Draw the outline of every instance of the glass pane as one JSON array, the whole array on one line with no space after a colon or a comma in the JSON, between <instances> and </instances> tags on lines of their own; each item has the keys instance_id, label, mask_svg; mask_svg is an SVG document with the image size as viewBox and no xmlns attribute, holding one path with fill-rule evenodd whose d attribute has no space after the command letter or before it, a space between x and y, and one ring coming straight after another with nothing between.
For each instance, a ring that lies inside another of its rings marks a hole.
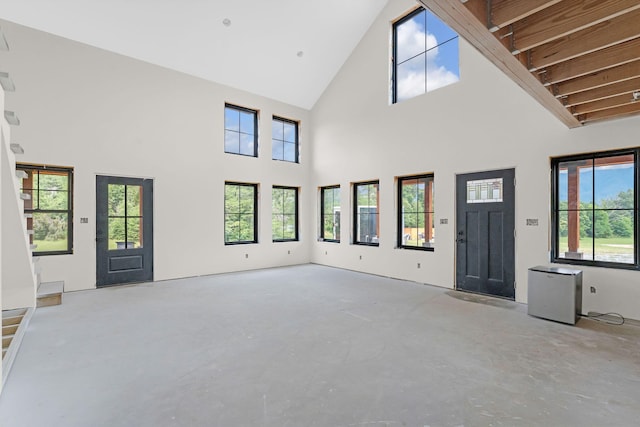
<instances>
[{"instance_id":1,"label":"glass pane","mask_svg":"<svg viewBox=\"0 0 640 427\"><path fill-rule=\"evenodd\" d=\"M286 189L283 193L283 213L291 215L295 215L296 201L296 190L292 189Z\"/></svg>"},{"instance_id":2,"label":"glass pane","mask_svg":"<svg viewBox=\"0 0 640 427\"><path fill-rule=\"evenodd\" d=\"M234 131L225 131L225 152L239 154L240 150L240 134Z\"/></svg>"},{"instance_id":3,"label":"glass pane","mask_svg":"<svg viewBox=\"0 0 640 427\"><path fill-rule=\"evenodd\" d=\"M127 190L127 210L126 212L127 216L143 216L142 208L143 210L142 201L142 187L134 185L127 185L126 192Z\"/></svg>"},{"instance_id":4,"label":"glass pane","mask_svg":"<svg viewBox=\"0 0 640 427\"><path fill-rule=\"evenodd\" d=\"M466 182L467 190L467 203L498 203L503 201L503 178L491 178L493 179L475 180L471 180Z\"/></svg>"},{"instance_id":5,"label":"glass pane","mask_svg":"<svg viewBox=\"0 0 640 427\"><path fill-rule=\"evenodd\" d=\"M234 242L239 240L239 229L240 225L239 216L236 214L225 214L225 242Z\"/></svg>"},{"instance_id":6,"label":"glass pane","mask_svg":"<svg viewBox=\"0 0 640 427\"><path fill-rule=\"evenodd\" d=\"M127 236L126 243L126 248L129 249L135 248L139 248L143 247L142 242L142 218L127 218L127 228L126 232Z\"/></svg>"},{"instance_id":7,"label":"glass pane","mask_svg":"<svg viewBox=\"0 0 640 427\"><path fill-rule=\"evenodd\" d=\"M594 174L595 188L595 197L596 207L608 209L633 209L634 172L634 156L630 154L615 157L599 158L595 160Z\"/></svg>"},{"instance_id":8,"label":"glass pane","mask_svg":"<svg viewBox=\"0 0 640 427\"><path fill-rule=\"evenodd\" d=\"M274 119L273 121L272 119L272 138L274 139L283 140L284 136L284 129L283 122L279 120Z\"/></svg>"},{"instance_id":9,"label":"glass pane","mask_svg":"<svg viewBox=\"0 0 640 427\"><path fill-rule=\"evenodd\" d=\"M252 135L241 133L240 136L240 150L239 154L254 156L255 154L254 139L254 135Z\"/></svg>"},{"instance_id":10,"label":"glass pane","mask_svg":"<svg viewBox=\"0 0 640 427\"><path fill-rule=\"evenodd\" d=\"M377 191L378 185L376 184L369 184L368 187L369 193L369 197L368 206L373 206L377 207L378 203L378 199L377 197L378 193Z\"/></svg>"},{"instance_id":11,"label":"glass pane","mask_svg":"<svg viewBox=\"0 0 640 427\"><path fill-rule=\"evenodd\" d=\"M68 250L68 213L43 213L37 212L33 214L33 243L37 245L36 252L63 251Z\"/></svg>"},{"instance_id":12,"label":"glass pane","mask_svg":"<svg viewBox=\"0 0 640 427\"><path fill-rule=\"evenodd\" d=\"M421 53L425 52L426 48L426 11L423 10L410 19L396 26L396 62L399 64Z\"/></svg>"},{"instance_id":13,"label":"glass pane","mask_svg":"<svg viewBox=\"0 0 640 427\"><path fill-rule=\"evenodd\" d=\"M426 55L424 53L397 66L396 81L396 100L400 101L414 97L426 93Z\"/></svg>"},{"instance_id":14,"label":"glass pane","mask_svg":"<svg viewBox=\"0 0 640 427\"><path fill-rule=\"evenodd\" d=\"M595 247L595 260L630 264L634 263L634 210L596 210L594 221Z\"/></svg>"},{"instance_id":15,"label":"glass pane","mask_svg":"<svg viewBox=\"0 0 640 427\"><path fill-rule=\"evenodd\" d=\"M40 171L39 176L38 188L41 190L49 190L68 191L68 183L69 181L67 172L44 171Z\"/></svg>"},{"instance_id":16,"label":"glass pane","mask_svg":"<svg viewBox=\"0 0 640 427\"><path fill-rule=\"evenodd\" d=\"M125 218L109 218L108 223L109 249L126 249L125 224Z\"/></svg>"},{"instance_id":17,"label":"glass pane","mask_svg":"<svg viewBox=\"0 0 640 427\"><path fill-rule=\"evenodd\" d=\"M283 218L283 238L291 240L291 239L295 239L296 235L295 222L295 215L285 215Z\"/></svg>"},{"instance_id":18,"label":"glass pane","mask_svg":"<svg viewBox=\"0 0 640 427\"><path fill-rule=\"evenodd\" d=\"M292 123L286 122L284 122L284 139L285 141L295 143L296 141L296 125Z\"/></svg>"},{"instance_id":19,"label":"glass pane","mask_svg":"<svg viewBox=\"0 0 640 427\"><path fill-rule=\"evenodd\" d=\"M227 107L225 109L225 129L234 131L239 132L240 130L240 114L238 110Z\"/></svg>"},{"instance_id":20,"label":"glass pane","mask_svg":"<svg viewBox=\"0 0 640 427\"><path fill-rule=\"evenodd\" d=\"M283 209L283 204L284 190L280 188L273 188L272 191L272 209L273 213L282 213Z\"/></svg>"},{"instance_id":21,"label":"glass pane","mask_svg":"<svg viewBox=\"0 0 640 427\"><path fill-rule=\"evenodd\" d=\"M558 188L559 210L572 209L581 209L590 208L593 201L593 161L589 159L583 160L564 162L558 163Z\"/></svg>"},{"instance_id":22,"label":"glass pane","mask_svg":"<svg viewBox=\"0 0 640 427\"><path fill-rule=\"evenodd\" d=\"M459 64L458 66L459 54L458 39L456 38L431 49L427 52L426 77L426 88L427 92L440 88L459 81Z\"/></svg>"},{"instance_id":23,"label":"glass pane","mask_svg":"<svg viewBox=\"0 0 640 427\"><path fill-rule=\"evenodd\" d=\"M240 204L239 209L239 213L253 213L254 209L254 186L246 186L242 185L244 186L239 186L239 194L240 198L239 203Z\"/></svg>"},{"instance_id":24,"label":"glass pane","mask_svg":"<svg viewBox=\"0 0 640 427\"><path fill-rule=\"evenodd\" d=\"M558 258L593 260L593 215L591 210L583 210L581 211L562 211L558 213Z\"/></svg>"},{"instance_id":25,"label":"glass pane","mask_svg":"<svg viewBox=\"0 0 640 427\"><path fill-rule=\"evenodd\" d=\"M125 216L125 185L115 184L108 184L108 216ZM124 238L124 235L121 237Z\"/></svg>"},{"instance_id":26,"label":"glass pane","mask_svg":"<svg viewBox=\"0 0 640 427\"><path fill-rule=\"evenodd\" d=\"M253 214L240 214L239 217L239 241L254 241L254 218Z\"/></svg>"},{"instance_id":27,"label":"glass pane","mask_svg":"<svg viewBox=\"0 0 640 427\"><path fill-rule=\"evenodd\" d=\"M291 162L296 162L296 144L294 143L285 142L284 147L283 160Z\"/></svg>"},{"instance_id":28,"label":"glass pane","mask_svg":"<svg viewBox=\"0 0 640 427\"><path fill-rule=\"evenodd\" d=\"M404 213L402 216L402 222L403 220L402 229L403 230L402 241L404 246L421 246L421 238L424 239L424 235L423 230L419 226L419 215L416 213Z\"/></svg>"},{"instance_id":29,"label":"glass pane","mask_svg":"<svg viewBox=\"0 0 640 427\"><path fill-rule=\"evenodd\" d=\"M44 210L68 210L68 195L69 195L67 191L61 191L41 190L37 192L38 196L36 200L39 209Z\"/></svg>"},{"instance_id":30,"label":"glass pane","mask_svg":"<svg viewBox=\"0 0 640 427\"><path fill-rule=\"evenodd\" d=\"M441 44L458 36L456 32L454 31L444 23L435 15L429 11L426 11L426 24L427 34L435 39L434 44Z\"/></svg>"},{"instance_id":31,"label":"glass pane","mask_svg":"<svg viewBox=\"0 0 640 427\"><path fill-rule=\"evenodd\" d=\"M239 190L240 192L239 186L231 185L225 185L225 203L224 205L225 213L235 213L239 212Z\"/></svg>"},{"instance_id":32,"label":"glass pane","mask_svg":"<svg viewBox=\"0 0 640 427\"><path fill-rule=\"evenodd\" d=\"M402 207L404 212L417 212L418 208L417 180L403 180L402 183Z\"/></svg>"},{"instance_id":33,"label":"glass pane","mask_svg":"<svg viewBox=\"0 0 640 427\"><path fill-rule=\"evenodd\" d=\"M273 139L272 140L272 159L275 160L284 160L284 153L283 142L279 140Z\"/></svg>"},{"instance_id":34,"label":"glass pane","mask_svg":"<svg viewBox=\"0 0 640 427\"><path fill-rule=\"evenodd\" d=\"M240 132L248 134L253 135L255 131L255 114L242 111L240 113Z\"/></svg>"},{"instance_id":35,"label":"glass pane","mask_svg":"<svg viewBox=\"0 0 640 427\"><path fill-rule=\"evenodd\" d=\"M283 215L278 213L279 214L272 214L272 240L282 240L284 235L283 231L284 223L284 219Z\"/></svg>"}]
</instances>

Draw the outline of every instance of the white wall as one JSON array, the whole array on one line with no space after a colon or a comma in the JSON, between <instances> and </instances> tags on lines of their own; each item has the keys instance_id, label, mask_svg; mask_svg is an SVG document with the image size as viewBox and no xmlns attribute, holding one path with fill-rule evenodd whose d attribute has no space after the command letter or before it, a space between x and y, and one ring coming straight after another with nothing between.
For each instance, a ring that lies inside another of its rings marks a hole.
<instances>
[{"instance_id":1,"label":"white wall","mask_svg":"<svg viewBox=\"0 0 640 427\"><path fill-rule=\"evenodd\" d=\"M527 288L526 274L529 267L549 263L550 197L550 157L569 154L634 146L638 145L637 132L640 127L640 117L569 130L464 41L460 41L461 82L394 105L389 105L389 70L391 22L416 5L412 0L392 0L383 11L312 111L313 169L312 188L340 183L342 190L342 241L338 243L312 242L312 262L453 288L455 279L455 174L494 169L515 168L517 181L516 196L516 301L526 302ZM396 231L395 177L424 172L435 172L435 252L427 252L395 249ZM627 317L640 319L640 272L598 268L583 268L585 287L596 286L597 294L584 293L583 311L618 312ZM350 244L351 217L351 182L380 179L380 210L381 242L379 247L366 247ZM539 218L539 227L525 227L526 218ZM439 225L442 218L448 218L448 225Z\"/></svg>"},{"instance_id":2,"label":"white wall","mask_svg":"<svg viewBox=\"0 0 640 427\"><path fill-rule=\"evenodd\" d=\"M309 228L305 223L312 215L308 188L309 164L309 115L308 111L104 51L7 22L0 22L12 49L3 66L13 77L17 90L7 97L7 105L20 113L22 125L14 130L14 140L21 143L26 153L20 160L26 162L74 167L74 254L41 257L42 281L65 280L65 291L95 288L95 177L102 174L154 178L154 279L158 280L309 262L309 239L315 237L302 232L300 242L271 243L271 185L301 186L300 214L303 231ZM259 244L224 246L223 196L225 180L260 183L260 203ZM224 153L224 102L260 110L260 150L258 159ZM300 121L301 164L271 161L271 118L272 114ZM80 217L89 217L89 224L80 224ZM256 64L257 71L269 64Z\"/></svg>"}]
</instances>

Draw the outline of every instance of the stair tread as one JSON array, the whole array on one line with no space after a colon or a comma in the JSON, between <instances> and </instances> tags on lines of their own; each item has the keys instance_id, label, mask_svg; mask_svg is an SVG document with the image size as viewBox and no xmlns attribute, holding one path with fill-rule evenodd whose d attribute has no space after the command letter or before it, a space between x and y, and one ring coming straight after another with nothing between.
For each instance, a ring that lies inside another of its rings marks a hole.
<instances>
[{"instance_id":1,"label":"stair tread","mask_svg":"<svg viewBox=\"0 0 640 427\"><path fill-rule=\"evenodd\" d=\"M20 308L16 309L4 310L2 312L2 319L12 317L24 316L27 312L27 309L25 308Z\"/></svg>"},{"instance_id":2,"label":"stair tread","mask_svg":"<svg viewBox=\"0 0 640 427\"><path fill-rule=\"evenodd\" d=\"M55 282L45 282L40 284L38 288L38 297L50 296L63 293L64 289L64 281L57 281Z\"/></svg>"}]
</instances>

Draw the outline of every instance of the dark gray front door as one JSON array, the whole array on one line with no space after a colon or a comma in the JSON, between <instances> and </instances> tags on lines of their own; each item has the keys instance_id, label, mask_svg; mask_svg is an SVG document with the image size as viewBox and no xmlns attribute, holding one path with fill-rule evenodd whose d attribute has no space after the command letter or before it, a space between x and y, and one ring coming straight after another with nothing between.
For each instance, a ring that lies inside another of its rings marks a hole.
<instances>
[{"instance_id":1,"label":"dark gray front door","mask_svg":"<svg viewBox=\"0 0 640 427\"><path fill-rule=\"evenodd\" d=\"M149 179L97 176L96 187L96 242L97 264L97 286L104 286L153 280L153 181Z\"/></svg>"},{"instance_id":2,"label":"dark gray front door","mask_svg":"<svg viewBox=\"0 0 640 427\"><path fill-rule=\"evenodd\" d=\"M456 239L457 243L456 260L456 289L514 299L515 295L514 237L515 221L514 209L515 187L515 170L509 169L468 174L458 175L456 183Z\"/></svg>"}]
</instances>

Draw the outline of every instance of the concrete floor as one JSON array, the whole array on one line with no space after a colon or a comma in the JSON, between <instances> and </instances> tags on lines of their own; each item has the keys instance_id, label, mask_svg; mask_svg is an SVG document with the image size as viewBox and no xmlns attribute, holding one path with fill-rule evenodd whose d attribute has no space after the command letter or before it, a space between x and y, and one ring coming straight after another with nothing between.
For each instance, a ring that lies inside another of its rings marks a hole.
<instances>
[{"instance_id":1,"label":"concrete floor","mask_svg":"<svg viewBox=\"0 0 640 427\"><path fill-rule=\"evenodd\" d=\"M524 305L417 284L319 266L301 266L162 282L65 294L63 305L38 309L32 319L23 344L0 399L0 423L3 427L60 426L375 426L637 426L640 422L640 328L633 326L611 326L583 318L575 327L529 317Z\"/></svg>"}]
</instances>

